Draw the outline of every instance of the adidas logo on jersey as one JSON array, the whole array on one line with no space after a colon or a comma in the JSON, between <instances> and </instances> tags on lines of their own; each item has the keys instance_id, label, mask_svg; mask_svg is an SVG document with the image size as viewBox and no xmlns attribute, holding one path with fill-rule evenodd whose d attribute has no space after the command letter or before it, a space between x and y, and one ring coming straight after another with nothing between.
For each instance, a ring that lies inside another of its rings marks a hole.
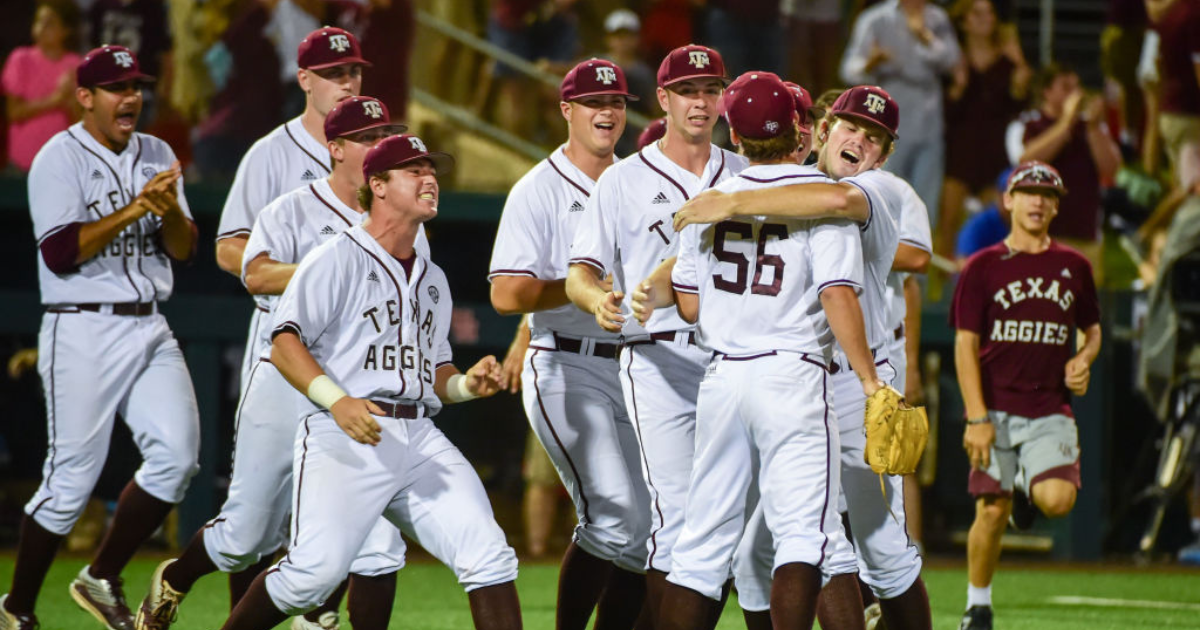
<instances>
[{"instance_id":1,"label":"adidas logo on jersey","mask_svg":"<svg viewBox=\"0 0 1200 630\"><path fill-rule=\"evenodd\" d=\"M670 203L670 200L666 197L664 193L660 191L653 199L651 203L656 204Z\"/></svg>"},{"instance_id":2,"label":"adidas logo on jersey","mask_svg":"<svg viewBox=\"0 0 1200 630\"><path fill-rule=\"evenodd\" d=\"M320 232L321 235L336 235L337 232L330 226L326 225Z\"/></svg>"},{"instance_id":3,"label":"adidas logo on jersey","mask_svg":"<svg viewBox=\"0 0 1200 630\"><path fill-rule=\"evenodd\" d=\"M574 201L570 207L568 212L578 212L584 209L583 205L578 202L579 201Z\"/></svg>"},{"instance_id":4,"label":"adidas logo on jersey","mask_svg":"<svg viewBox=\"0 0 1200 630\"><path fill-rule=\"evenodd\" d=\"M104 179L104 177L100 170L96 169L92 171L90 178L94 180Z\"/></svg>"},{"instance_id":5,"label":"adidas logo on jersey","mask_svg":"<svg viewBox=\"0 0 1200 630\"><path fill-rule=\"evenodd\" d=\"M1065 278L1070 279L1073 277L1067 268L1063 268L1060 275Z\"/></svg>"},{"instance_id":6,"label":"adidas logo on jersey","mask_svg":"<svg viewBox=\"0 0 1200 630\"><path fill-rule=\"evenodd\" d=\"M301 177L302 181L314 181L319 178L310 170L305 170Z\"/></svg>"},{"instance_id":7,"label":"adidas logo on jersey","mask_svg":"<svg viewBox=\"0 0 1200 630\"><path fill-rule=\"evenodd\" d=\"M371 271L370 271L367 277L367 281L379 282L379 278L375 271L373 270Z\"/></svg>"}]
</instances>

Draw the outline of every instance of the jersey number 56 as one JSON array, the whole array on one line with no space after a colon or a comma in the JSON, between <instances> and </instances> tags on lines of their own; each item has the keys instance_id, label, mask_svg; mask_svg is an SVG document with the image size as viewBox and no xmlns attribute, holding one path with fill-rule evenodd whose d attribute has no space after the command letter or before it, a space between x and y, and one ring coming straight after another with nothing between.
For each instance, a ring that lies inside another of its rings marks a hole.
<instances>
[{"instance_id":1,"label":"jersey number 56","mask_svg":"<svg viewBox=\"0 0 1200 630\"><path fill-rule=\"evenodd\" d=\"M719 290L736 294L743 294L746 290L750 261L744 253L727 251L726 242L731 236L739 240L757 240L757 245L753 281L749 284L752 294L774 296L779 293L783 278L785 265L782 257L765 253L768 240L773 237L778 240L788 239L788 228L781 224L765 223L758 227L758 234L755 238L755 225L732 221L723 221L714 226L714 239L713 254L718 261L735 265L735 279L729 280L724 273L713 275L714 287ZM764 268L772 268L770 284L762 282Z\"/></svg>"}]
</instances>

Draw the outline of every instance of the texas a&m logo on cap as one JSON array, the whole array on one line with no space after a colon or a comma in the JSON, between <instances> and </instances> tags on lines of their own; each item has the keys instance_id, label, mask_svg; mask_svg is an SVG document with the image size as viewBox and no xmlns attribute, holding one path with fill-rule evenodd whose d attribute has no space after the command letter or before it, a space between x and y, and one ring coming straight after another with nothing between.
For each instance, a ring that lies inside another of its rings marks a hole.
<instances>
[{"instance_id":1,"label":"texas a&m logo on cap","mask_svg":"<svg viewBox=\"0 0 1200 630\"><path fill-rule=\"evenodd\" d=\"M886 106L886 100L879 95L874 93L868 93L865 100L864 105L870 113L878 115L882 113Z\"/></svg>"},{"instance_id":2,"label":"texas a&m logo on cap","mask_svg":"<svg viewBox=\"0 0 1200 630\"><path fill-rule=\"evenodd\" d=\"M689 64L699 69L709 66L711 62L707 51L699 50L694 50L689 52Z\"/></svg>"},{"instance_id":3,"label":"texas a&m logo on cap","mask_svg":"<svg viewBox=\"0 0 1200 630\"><path fill-rule=\"evenodd\" d=\"M611 67L605 66L599 66L595 68L596 72L596 81L605 85L611 85L616 82L617 78L615 70Z\"/></svg>"},{"instance_id":4,"label":"texas a&m logo on cap","mask_svg":"<svg viewBox=\"0 0 1200 630\"><path fill-rule=\"evenodd\" d=\"M350 48L350 43L349 39L346 35L338 34L334 34L329 37L330 48L337 52L344 52Z\"/></svg>"},{"instance_id":5,"label":"texas a&m logo on cap","mask_svg":"<svg viewBox=\"0 0 1200 630\"><path fill-rule=\"evenodd\" d=\"M124 68L128 68L132 67L134 60L132 56L129 52L118 50L113 53L114 60L116 64Z\"/></svg>"},{"instance_id":6,"label":"texas a&m logo on cap","mask_svg":"<svg viewBox=\"0 0 1200 630\"><path fill-rule=\"evenodd\" d=\"M411 144L412 149L424 153L428 151L426 147L421 139L415 136L409 136L408 138Z\"/></svg>"},{"instance_id":7,"label":"texas a&m logo on cap","mask_svg":"<svg viewBox=\"0 0 1200 630\"><path fill-rule=\"evenodd\" d=\"M373 100L372 100L362 102L365 114L370 117L375 119L379 119L383 117L383 112L380 102Z\"/></svg>"}]
</instances>

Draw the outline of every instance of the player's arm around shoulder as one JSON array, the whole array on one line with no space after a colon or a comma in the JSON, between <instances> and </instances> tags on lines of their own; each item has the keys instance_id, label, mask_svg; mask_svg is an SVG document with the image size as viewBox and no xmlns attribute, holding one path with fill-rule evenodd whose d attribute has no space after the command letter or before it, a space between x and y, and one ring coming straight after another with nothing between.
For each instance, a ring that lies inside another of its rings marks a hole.
<instances>
[{"instance_id":1,"label":"player's arm around shoulder","mask_svg":"<svg viewBox=\"0 0 1200 630\"><path fill-rule=\"evenodd\" d=\"M870 205L866 194L862 188L850 184L825 180L820 182L767 187L731 192L709 189L685 203L674 217L675 231L681 231L686 225L715 223L732 218L748 216L767 216L775 218L816 219L846 219L861 223L868 221L870 216Z\"/></svg>"}]
</instances>

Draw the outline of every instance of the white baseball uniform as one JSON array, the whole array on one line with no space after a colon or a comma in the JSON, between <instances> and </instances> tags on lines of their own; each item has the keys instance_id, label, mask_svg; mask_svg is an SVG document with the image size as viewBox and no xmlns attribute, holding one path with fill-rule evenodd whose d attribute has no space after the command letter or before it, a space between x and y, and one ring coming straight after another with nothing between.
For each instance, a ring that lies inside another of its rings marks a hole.
<instances>
[{"instance_id":1,"label":"white baseball uniform","mask_svg":"<svg viewBox=\"0 0 1200 630\"><path fill-rule=\"evenodd\" d=\"M448 336L453 304L443 271L418 253L409 272L359 225L314 250L303 260L276 308L273 330L295 332L327 374L351 396L378 401L390 414L376 418L382 429L381 442L373 446L356 442L338 427L331 414L310 402L295 437L292 537L289 554L267 573L266 587L276 607L292 615L316 607L341 583L381 514L454 570L460 583L468 590L515 580L517 559L496 522L481 481L461 453L430 420L443 406L434 391L435 371L452 360Z\"/></svg>"},{"instance_id":2,"label":"white baseball uniform","mask_svg":"<svg viewBox=\"0 0 1200 630\"><path fill-rule=\"evenodd\" d=\"M285 193L328 177L331 169L328 148L310 135L298 117L281 125L254 143L240 163L220 218L216 240L249 236L257 216L271 202ZM268 331L260 330L269 326L268 303L264 296L255 296L256 310L252 313L243 360L239 390L244 395L250 371L256 362L261 348L255 348L254 342Z\"/></svg>"},{"instance_id":3,"label":"white baseball uniform","mask_svg":"<svg viewBox=\"0 0 1200 630\"><path fill-rule=\"evenodd\" d=\"M44 386L49 427L49 446L41 484L25 511L47 530L65 536L81 514L105 463L116 413L122 414L144 459L134 478L142 489L162 501L178 503L198 468L199 422L196 399L184 357L156 303L169 298L174 284L170 262L159 241L163 221L149 212L123 230L95 256L63 274L51 271L42 255L37 258L42 302L47 308L39 335L39 370ZM122 152L112 153L78 123L55 135L36 155L28 179L29 201L37 243L73 226L96 221L128 205L157 173L170 169L176 158L171 148L159 138L136 132ZM177 186L178 201L185 215L191 218L181 180Z\"/></svg>"},{"instance_id":4,"label":"white baseball uniform","mask_svg":"<svg viewBox=\"0 0 1200 630\"><path fill-rule=\"evenodd\" d=\"M643 474L650 493L651 524L647 568L669 573L671 565L671 551L681 530L694 452L696 395L710 355L695 345L694 327L684 322L675 312L665 309L655 312L642 328L624 305L627 321L624 333L625 345L620 358L621 381L627 409L633 418L642 457ZM616 288L633 287L653 272L661 261L674 255L678 249L672 221L673 213L691 197L737 174L748 164L743 157L713 146L708 163L700 177L678 165L663 154L656 142L606 170L584 208L580 229L575 232L570 254L570 263L592 265L604 275L612 272Z\"/></svg>"},{"instance_id":5,"label":"white baseball uniform","mask_svg":"<svg viewBox=\"0 0 1200 630\"><path fill-rule=\"evenodd\" d=\"M699 294L698 342L714 354L698 392L695 455L683 530L676 544L669 581L718 600L744 531L748 492L757 471L761 507L774 543L773 569L797 561L821 568L834 547L845 537L836 509L840 475L835 456L839 448L828 373L834 338L820 299L821 292L833 286L850 286L859 294L863 280L861 243L854 225L846 221L780 220L755 217L684 228L671 281L678 292ZM729 192L792 184L832 181L813 168L791 164L751 166L716 189Z\"/></svg>"},{"instance_id":6,"label":"white baseball uniform","mask_svg":"<svg viewBox=\"0 0 1200 630\"><path fill-rule=\"evenodd\" d=\"M531 342L525 358L523 397L530 425L554 464L575 505L578 520L574 540L586 552L630 571L645 571L650 520L648 491L643 480L636 434L623 401L616 357L620 336L600 329L592 316L570 304L529 315ZM595 182L568 159L561 146L517 182L508 195L494 245L489 280L498 276L526 276L546 280L563 279L567 276L570 246Z\"/></svg>"},{"instance_id":7,"label":"white baseball uniform","mask_svg":"<svg viewBox=\"0 0 1200 630\"><path fill-rule=\"evenodd\" d=\"M241 571L286 544L292 485L292 453L279 447L293 440L298 422L308 410L305 396L290 386L270 361L270 335L266 326L253 346L258 353L235 417L233 472L228 497L218 516L210 521L204 531L205 548L216 566L226 572ZM298 263L315 248L361 222L364 215L343 203L334 193L326 178L279 196L257 216L244 253L242 276L244 282L249 263L263 253L280 263ZM393 572L404 566L405 545L397 530L380 518L365 546L363 556L352 565L351 573L374 575ZM421 255L428 257L428 244L421 229L416 246ZM263 294L261 302L270 311L279 300L279 296Z\"/></svg>"},{"instance_id":8,"label":"white baseball uniform","mask_svg":"<svg viewBox=\"0 0 1200 630\"><path fill-rule=\"evenodd\" d=\"M893 385L901 392L905 392L907 360L904 325L906 310L904 283L910 273L894 271L888 275L885 297L887 301L887 314L884 320L885 329L892 331L888 344L888 356L897 372L897 379ZM896 186L902 195L900 215L897 219L899 234L899 242L932 253L931 230L925 204L910 185L902 179L892 175L901 183Z\"/></svg>"}]
</instances>

